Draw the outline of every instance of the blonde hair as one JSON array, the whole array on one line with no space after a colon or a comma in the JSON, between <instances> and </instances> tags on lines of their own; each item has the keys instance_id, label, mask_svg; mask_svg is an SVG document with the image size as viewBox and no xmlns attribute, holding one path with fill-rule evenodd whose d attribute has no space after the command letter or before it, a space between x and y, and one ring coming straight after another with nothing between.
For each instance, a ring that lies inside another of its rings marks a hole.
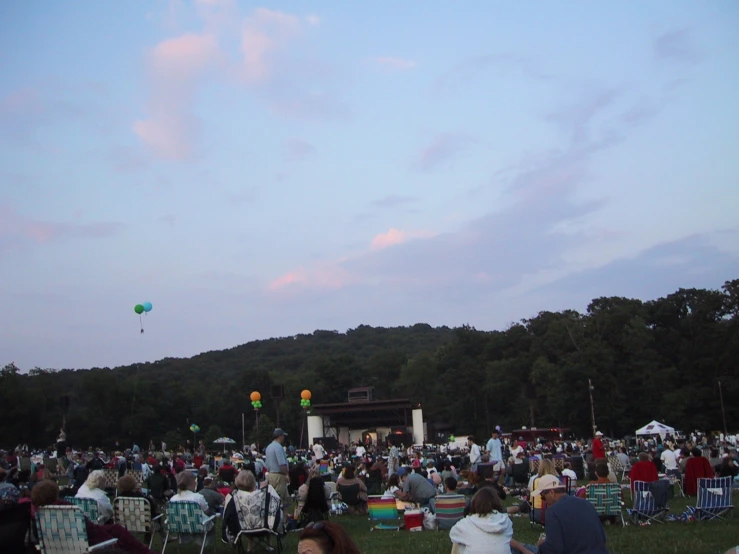
<instances>
[{"instance_id":1,"label":"blonde hair","mask_svg":"<svg viewBox=\"0 0 739 554\"><path fill-rule=\"evenodd\" d=\"M251 471L247 470L241 470L235 478L234 483L239 490L243 490L249 492L255 491L256 486L256 480L254 475Z\"/></svg>"},{"instance_id":2,"label":"blonde hair","mask_svg":"<svg viewBox=\"0 0 739 554\"><path fill-rule=\"evenodd\" d=\"M101 489L104 483L105 479L105 474L103 470L93 470L88 476L84 484L90 489Z\"/></svg>"},{"instance_id":3,"label":"blonde hair","mask_svg":"<svg viewBox=\"0 0 739 554\"><path fill-rule=\"evenodd\" d=\"M537 475L540 477L546 475L560 476L557 472L553 461L545 458L539 461L539 467Z\"/></svg>"}]
</instances>

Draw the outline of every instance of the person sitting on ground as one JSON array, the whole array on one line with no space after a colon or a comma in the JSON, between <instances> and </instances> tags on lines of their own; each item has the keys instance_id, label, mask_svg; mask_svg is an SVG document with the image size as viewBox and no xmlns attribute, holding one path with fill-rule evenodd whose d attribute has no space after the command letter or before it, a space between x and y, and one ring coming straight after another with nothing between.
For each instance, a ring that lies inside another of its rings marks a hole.
<instances>
[{"instance_id":1,"label":"person sitting on ground","mask_svg":"<svg viewBox=\"0 0 739 554\"><path fill-rule=\"evenodd\" d=\"M383 498L396 498L397 494L400 490L399 486L400 482L399 478L397 474L392 474L388 479L387 487L383 494Z\"/></svg>"},{"instance_id":2,"label":"person sitting on ground","mask_svg":"<svg viewBox=\"0 0 739 554\"><path fill-rule=\"evenodd\" d=\"M326 491L323 481L320 476L316 475L308 480L307 484L307 492L304 503L301 510L299 521L304 524L321 521L328 519L329 508L326 496Z\"/></svg>"},{"instance_id":3,"label":"person sitting on ground","mask_svg":"<svg viewBox=\"0 0 739 554\"><path fill-rule=\"evenodd\" d=\"M154 554L148 548L122 526L113 524L105 525L97 525L85 517L85 524L89 545L93 546L111 539L117 539L116 548L120 551L131 554ZM70 505L69 503L59 498L59 486L52 480L41 480L33 489L31 495L31 501L34 510L45 506L62 505Z\"/></svg>"},{"instance_id":4,"label":"person sitting on ground","mask_svg":"<svg viewBox=\"0 0 739 554\"><path fill-rule=\"evenodd\" d=\"M533 498L541 497L547 505L545 528L545 537L538 542L539 554L559 554L564 553L581 554L608 554L604 528L593 505L586 500L569 495L556 476L547 475L540 478L537 482L537 487L532 493Z\"/></svg>"},{"instance_id":5,"label":"person sitting on ground","mask_svg":"<svg viewBox=\"0 0 739 554\"><path fill-rule=\"evenodd\" d=\"M338 524L328 521L322 521L315 523L310 523L303 529L298 540L297 554L362 554L359 548L354 542L343 528Z\"/></svg>"},{"instance_id":6,"label":"person sitting on ground","mask_svg":"<svg viewBox=\"0 0 739 554\"><path fill-rule=\"evenodd\" d=\"M105 521L110 520L113 516L113 508L110 500L103 489L105 478L104 470L94 470L89 474L87 479L84 484L80 487L75 496L77 498L87 498L95 500L98 505L98 512L100 517Z\"/></svg>"},{"instance_id":7,"label":"person sitting on ground","mask_svg":"<svg viewBox=\"0 0 739 554\"><path fill-rule=\"evenodd\" d=\"M436 497L436 488L426 479L419 473L412 473L403 475L401 479L402 486L402 490L397 496L402 500L416 503L423 507L428 505L430 499Z\"/></svg>"},{"instance_id":8,"label":"person sitting on ground","mask_svg":"<svg viewBox=\"0 0 739 554\"><path fill-rule=\"evenodd\" d=\"M470 506L470 514L456 523L450 531L449 537L453 544L452 554L509 554L513 552L519 552L523 554L529 554L536 549L528 545L522 544L513 539L513 524L503 507L500 499L492 487L483 487L473 497Z\"/></svg>"},{"instance_id":9,"label":"person sitting on ground","mask_svg":"<svg viewBox=\"0 0 739 554\"><path fill-rule=\"evenodd\" d=\"M309 488L309 484L312 479L317 478L320 480L324 491L324 496L326 500L329 500L331 495L331 487L325 484L321 478L320 467L316 465L311 468L309 472L308 480L299 487L297 493L297 502L294 517L296 520L300 520L302 511L308 496Z\"/></svg>"}]
</instances>

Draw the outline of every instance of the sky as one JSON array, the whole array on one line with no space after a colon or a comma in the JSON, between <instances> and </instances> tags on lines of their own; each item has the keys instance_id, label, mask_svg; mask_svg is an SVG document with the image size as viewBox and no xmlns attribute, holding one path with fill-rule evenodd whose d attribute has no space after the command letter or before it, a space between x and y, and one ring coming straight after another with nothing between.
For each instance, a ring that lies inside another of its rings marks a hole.
<instances>
[{"instance_id":1,"label":"sky","mask_svg":"<svg viewBox=\"0 0 739 554\"><path fill-rule=\"evenodd\" d=\"M544 310L585 309L591 299L607 295L654 299L684 287L716 288L739 275L739 8L735 1L567 2L271 2L262 4L233 0L0 2L0 309L0 365L14 361L20 369L109 367L228 348L253 340L354 327L428 324L499 329ZM141 327L133 305L149 301L154 306Z\"/></svg>"}]
</instances>

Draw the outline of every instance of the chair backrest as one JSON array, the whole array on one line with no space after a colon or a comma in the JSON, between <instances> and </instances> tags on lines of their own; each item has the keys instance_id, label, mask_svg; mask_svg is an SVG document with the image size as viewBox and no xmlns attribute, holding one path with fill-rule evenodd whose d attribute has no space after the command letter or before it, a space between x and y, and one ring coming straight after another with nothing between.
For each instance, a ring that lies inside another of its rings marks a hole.
<instances>
[{"instance_id":1,"label":"chair backrest","mask_svg":"<svg viewBox=\"0 0 739 554\"><path fill-rule=\"evenodd\" d=\"M39 547L42 554L85 554L88 550L88 539L86 530L85 517L81 510L75 506L45 506L36 510L36 519L39 538Z\"/></svg>"},{"instance_id":2,"label":"chair backrest","mask_svg":"<svg viewBox=\"0 0 739 554\"><path fill-rule=\"evenodd\" d=\"M69 497L64 497L65 500L80 508L84 515L93 522L97 522L99 517L99 507L97 501L89 498Z\"/></svg>"},{"instance_id":3,"label":"chair backrest","mask_svg":"<svg viewBox=\"0 0 739 554\"><path fill-rule=\"evenodd\" d=\"M319 466L320 474L325 474L329 472L329 461L327 460L322 460L319 462Z\"/></svg>"},{"instance_id":4,"label":"chair backrest","mask_svg":"<svg viewBox=\"0 0 739 554\"><path fill-rule=\"evenodd\" d=\"M534 474L538 473L540 462L539 458L533 457L529 459L529 473Z\"/></svg>"},{"instance_id":5,"label":"chair backrest","mask_svg":"<svg viewBox=\"0 0 739 554\"><path fill-rule=\"evenodd\" d=\"M206 531L202 523L205 516L199 504L195 502L187 501L168 502L167 523L168 532L175 534L202 534Z\"/></svg>"},{"instance_id":6,"label":"chair backrest","mask_svg":"<svg viewBox=\"0 0 739 554\"><path fill-rule=\"evenodd\" d=\"M586 486L586 498L595 508L599 516L612 516L621 514L621 490L620 485L613 483L591 483Z\"/></svg>"},{"instance_id":7,"label":"chair backrest","mask_svg":"<svg viewBox=\"0 0 739 554\"><path fill-rule=\"evenodd\" d=\"M58 467L58 459L56 458L52 458L46 457L43 461L45 468L49 470L52 474L56 474Z\"/></svg>"},{"instance_id":8,"label":"chair backrest","mask_svg":"<svg viewBox=\"0 0 739 554\"><path fill-rule=\"evenodd\" d=\"M353 506L359 504L360 501L359 496L360 488L358 484L354 484L350 485L337 485L337 490L341 496L341 500L349 506Z\"/></svg>"},{"instance_id":9,"label":"chair backrest","mask_svg":"<svg viewBox=\"0 0 739 554\"><path fill-rule=\"evenodd\" d=\"M135 479L138 486L139 487L140 487L144 484L143 472L142 470L128 469L126 472L126 474L131 476Z\"/></svg>"},{"instance_id":10,"label":"chair backrest","mask_svg":"<svg viewBox=\"0 0 739 554\"><path fill-rule=\"evenodd\" d=\"M395 520L399 519L399 514L397 509L396 500L393 498L385 498L377 496L368 497L368 503L369 519L371 520L384 521Z\"/></svg>"},{"instance_id":11,"label":"chair backrest","mask_svg":"<svg viewBox=\"0 0 739 554\"><path fill-rule=\"evenodd\" d=\"M22 471L30 471L32 466L31 459L30 457L21 457L19 461L19 469Z\"/></svg>"},{"instance_id":12,"label":"chair backrest","mask_svg":"<svg viewBox=\"0 0 739 554\"><path fill-rule=\"evenodd\" d=\"M138 497L118 497L113 501L115 523L122 525L130 532L146 533L150 532L152 525L152 515L150 503L146 498Z\"/></svg>"},{"instance_id":13,"label":"chair backrest","mask_svg":"<svg viewBox=\"0 0 739 554\"><path fill-rule=\"evenodd\" d=\"M699 478L696 509L700 509L708 511L715 510L723 510L727 508L733 507L732 492L732 478L727 476L719 478Z\"/></svg>"},{"instance_id":14,"label":"chair backrest","mask_svg":"<svg viewBox=\"0 0 739 554\"><path fill-rule=\"evenodd\" d=\"M103 484L101 488L106 489L115 489L117 485L119 470L116 468L103 468L104 475L103 480Z\"/></svg>"},{"instance_id":15,"label":"chair backrest","mask_svg":"<svg viewBox=\"0 0 739 554\"><path fill-rule=\"evenodd\" d=\"M567 476L559 475L558 478L560 482L565 488L568 495L570 495L571 494L572 486L571 478Z\"/></svg>"},{"instance_id":16,"label":"chair backrest","mask_svg":"<svg viewBox=\"0 0 739 554\"><path fill-rule=\"evenodd\" d=\"M455 523L463 518L466 506L466 498L462 495L438 495L435 500L435 510L437 522L439 529L451 529Z\"/></svg>"},{"instance_id":17,"label":"chair backrest","mask_svg":"<svg viewBox=\"0 0 739 554\"><path fill-rule=\"evenodd\" d=\"M608 464L612 472L616 473L624 471L623 465L622 465L620 460L615 456L609 456L607 459Z\"/></svg>"}]
</instances>

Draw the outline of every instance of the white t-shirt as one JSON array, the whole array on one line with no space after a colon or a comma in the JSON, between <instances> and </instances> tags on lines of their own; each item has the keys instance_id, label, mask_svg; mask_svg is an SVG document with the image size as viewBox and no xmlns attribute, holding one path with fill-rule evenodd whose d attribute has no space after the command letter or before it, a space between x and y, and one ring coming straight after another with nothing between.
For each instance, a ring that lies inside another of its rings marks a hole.
<instances>
[{"instance_id":1,"label":"white t-shirt","mask_svg":"<svg viewBox=\"0 0 739 554\"><path fill-rule=\"evenodd\" d=\"M177 502L184 501L195 502L199 504L204 513L208 513L209 508L207 502L202 494L194 492L187 490L180 490L177 494L171 497L170 502Z\"/></svg>"},{"instance_id":2,"label":"white t-shirt","mask_svg":"<svg viewBox=\"0 0 739 554\"><path fill-rule=\"evenodd\" d=\"M319 460L323 459L326 454L326 453L322 445L318 443L316 443L313 447L313 451L317 460Z\"/></svg>"},{"instance_id":3,"label":"white t-shirt","mask_svg":"<svg viewBox=\"0 0 739 554\"><path fill-rule=\"evenodd\" d=\"M661 459L664 464L666 470L678 470L677 457L674 451L667 449L661 453Z\"/></svg>"},{"instance_id":4,"label":"white t-shirt","mask_svg":"<svg viewBox=\"0 0 739 554\"><path fill-rule=\"evenodd\" d=\"M470 452L470 463L475 464L479 463L481 459L481 453L480 446L476 443L471 446Z\"/></svg>"},{"instance_id":5,"label":"white t-shirt","mask_svg":"<svg viewBox=\"0 0 739 554\"><path fill-rule=\"evenodd\" d=\"M366 450L364 446L360 445L358 446L357 446L355 454L359 457L363 457L366 453Z\"/></svg>"},{"instance_id":6,"label":"white t-shirt","mask_svg":"<svg viewBox=\"0 0 739 554\"><path fill-rule=\"evenodd\" d=\"M518 464L523 462L523 460L517 458L518 453L523 452L523 448L519 445L514 448L510 448L510 455L511 457L514 461L514 463Z\"/></svg>"},{"instance_id":7,"label":"white t-shirt","mask_svg":"<svg viewBox=\"0 0 739 554\"><path fill-rule=\"evenodd\" d=\"M577 476L575 472L571 469L567 468L567 469L562 470L561 474L570 478L572 484L574 485L577 481Z\"/></svg>"}]
</instances>

